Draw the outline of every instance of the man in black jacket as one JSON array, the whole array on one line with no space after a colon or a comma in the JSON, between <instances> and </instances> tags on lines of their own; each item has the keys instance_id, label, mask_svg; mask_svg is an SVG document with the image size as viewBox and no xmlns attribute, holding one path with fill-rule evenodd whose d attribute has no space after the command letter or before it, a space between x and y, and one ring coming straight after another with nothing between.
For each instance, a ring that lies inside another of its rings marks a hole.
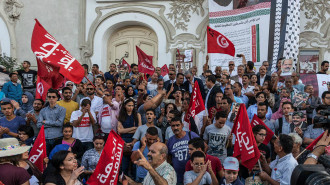
<instances>
[{"instance_id":1,"label":"man in black jacket","mask_svg":"<svg viewBox=\"0 0 330 185\"><path fill-rule=\"evenodd\" d=\"M271 76L267 75L266 76L267 70L265 66L261 66L259 69L259 74L257 76L257 84L262 86L265 81L269 81L271 80Z\"/></svg>"},{"instance_id":2,"label":"man in black jacket","mask_svg":"<svg viewBox=\"0 0 330 185\"><path fill-rule=\"evenodd\" d=\"M209 90L206 96L205 101L205 106L207 109L207 110L212 107L216 105L215 97L216 97L217 92L220 92L221 90L219 86L215 85L216 81L216 79L214 75L208 75L206 81L206 85Z\"/></svg>"},{"instance_id":3,"label":"man in black jacket","mask_svg":"<svg viewBox=\"0 0 330 185\"><path fill-rule=\"evenodd\" d=\"M190 93L192 93L193 89L193 85L191 85L195 83L196 80L198 82L199 88L203 99L205 99L206 94L204 88L204 86L202 80L199 79L194 77L191 72L190 70L185 72L185 76L186 80L183 85L184 85L184 89Z\"/></svg>"}]
</instances>

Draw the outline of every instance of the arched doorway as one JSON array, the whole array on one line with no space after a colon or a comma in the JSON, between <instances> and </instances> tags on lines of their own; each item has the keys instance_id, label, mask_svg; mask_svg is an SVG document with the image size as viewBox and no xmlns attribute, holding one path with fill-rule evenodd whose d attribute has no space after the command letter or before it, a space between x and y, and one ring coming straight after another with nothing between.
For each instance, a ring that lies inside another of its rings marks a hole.
<instances>
[{"instance_id":1,"label":"arched doorway","mask_svg":"<svg viewBox=\"0 0 330 185\"><path fill-rule=\"evenodd\" d=\"M134 63L138 64L138 59L136 51L136 46L140 47L147 55L153 56L153 65L158 67L158 39L156 33L152 30L146 27L138 26L131 26L119 29L112 34L111 35L108 41L107 54L107 67L112 63L117 63L115 61L122 58L127 51L128 57L124 59L130 64Z\"/></svg>"}]
</instances>

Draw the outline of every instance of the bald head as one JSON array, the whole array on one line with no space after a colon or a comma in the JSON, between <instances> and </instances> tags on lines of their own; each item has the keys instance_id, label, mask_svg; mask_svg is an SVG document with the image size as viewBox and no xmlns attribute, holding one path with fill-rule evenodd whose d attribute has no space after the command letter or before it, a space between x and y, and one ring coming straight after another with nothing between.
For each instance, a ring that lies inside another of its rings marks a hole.
<instances>
[{"instance_id":1,"label":"bald head","mask_svg":"<svg viewBox=\"0 0 330 185\"><path fill-rule=\"evenodd\" d=\"M167 157L168 150L166 145L165 144L160 142L157 142L153 144L149 147L148 160L148 162L155 168L156 168L160 165L165 161L166 161Z\"/></svg>"}]
</instances>

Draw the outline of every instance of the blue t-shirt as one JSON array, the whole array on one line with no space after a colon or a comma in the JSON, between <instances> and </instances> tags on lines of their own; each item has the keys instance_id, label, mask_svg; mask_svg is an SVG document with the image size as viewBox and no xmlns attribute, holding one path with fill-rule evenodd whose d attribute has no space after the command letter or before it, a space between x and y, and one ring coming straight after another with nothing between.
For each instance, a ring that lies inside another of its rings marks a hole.
<instances>
[{"instance_id":1,"label":"blue t-shirt","mask_svg":"<svg viewBox=\"0 0 330 185\"><path fill-rule=\"evenodd\" d=\"M20 125L25 125L26 123L25 119L21 118L23 117L17 116L13 119L14 120L8 121L6 118L6 117L0 119L0 125L1 127L5 127L9 128L10 132L17 133L18 133L18 129ZM5 138L12 137L12 136L5 134L4 133L2 137Z\"/></svg>"},{"instance_id":2,"label":"blue t-shirt","mask_svg":"<svg viewBox=\"0 0 330 185\"><path fill-rule=\"evenodd\" d=\"M136 174L138 178L143 178L141 179L145 178L145 175L146 177L148 171L144 168L145 167L139 166L137 164ZM132 151L138 151L136 150L140 149L140 141L139 141L135 143L133 147ZM146 146L143 152L144 157L147 158L147 155L149 152L148 146L147 148Z\"/></svg>"},{"instance_id":3,"label":"blue t-shirt","mask_svg":"<svg viewBox=\"0 0 330 185\"><path fill-rule=\"evenodd\" d=\"M185 166L188 160L190 159L188 151L188 143L190 139L194 138L199 137L196 133L192 132L190 132L191 138L189 138L189 134L187 131L186 134L183 138L179 139L174 135L175 136L170 137L167 143L167 145L169 153L170 154L172 155L172 160L173 166L176 172L177 176L177 182L179 183L183 183L183 178L185 170Z\"/></svg>"}]
</instances>

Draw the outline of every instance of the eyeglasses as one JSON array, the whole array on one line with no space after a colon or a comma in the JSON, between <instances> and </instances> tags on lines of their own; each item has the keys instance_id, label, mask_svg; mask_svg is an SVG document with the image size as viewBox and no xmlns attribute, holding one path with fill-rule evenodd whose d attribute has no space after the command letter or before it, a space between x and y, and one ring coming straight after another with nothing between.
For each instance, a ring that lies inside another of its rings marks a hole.
<instances>
[{"instance_id":1,"label":"eyeglasses","mask_svg":"<svg viewBox=\"0 0 330 185\"><path fill-rule=\"evenodd\" d=\"M97 136L101 136L104 137L105 135L105 133L98 133L94 134Z\"/></svg>"},{"instance_id":2,"label":"eyeglasses","mask_svg":"<svg viewBox=\"0 0 330 185\"><path fill-rule=\"evenodd\" d=\"M195 167L196 166L203 166L205 164L203 163L193 163Z\"/></svg>"},{"instance_id":3,"label":"eyeglasses","mask_svg":"<svg viewBox=\"0 0 330 185\"><path fill-rule=\"evenodd\" d=\"M86 90L94 90L94 88L86 88Z\"/></svg>"},{"instance_id":4,"label":"eyeglasses","mask_svg":"<svg viewBox=\"0 0 330 185\"><path fill-rule=\"evenodd\" d=\"M234 64L229 64L229 66L234 66Z\"/></svg>"},{"instance_id":5,"label":"eyeglasses","mask_svg":"<svg viewBox=\"0 0 330 185\"><path fill-rule=\"evenodd\" d=\"M48 96L47 95L48 99L54 99L58 97L54 96Z\"/></svg>"},{"instance_id":6,"label":"eyeglasses","mask_svg":"<svg viewBox=\"0 0 330 185\"><path fill-rule=\"evenodd\" d=\"M256 133L259 135L263 137L266 137L268 135L266 134L262 134Z\"/></svg>"},{"instance_id":7,"label":"eyeglasses","mask_svg":"<svg viewBox=\"0 0 330 185\"><path fill-rule=\"evenodd\" d=\"M145 90L143 89L138 89L138 91L143 92Z\"/></svg>"}]
</instances>

